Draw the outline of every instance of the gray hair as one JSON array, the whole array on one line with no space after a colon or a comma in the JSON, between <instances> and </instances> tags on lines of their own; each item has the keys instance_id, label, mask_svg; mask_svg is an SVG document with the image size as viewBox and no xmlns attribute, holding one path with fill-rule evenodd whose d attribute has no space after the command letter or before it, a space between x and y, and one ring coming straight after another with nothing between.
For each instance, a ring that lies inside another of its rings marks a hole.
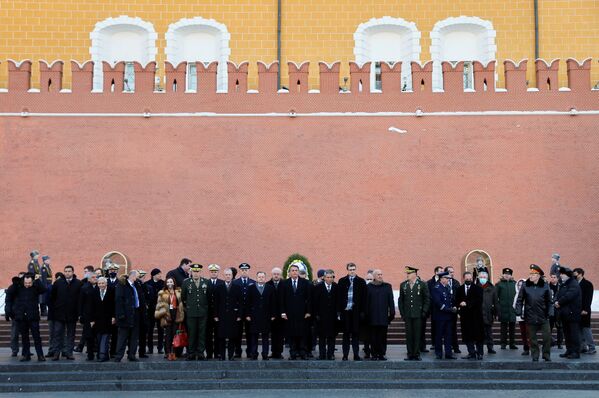
<instances>
[{"instance_id":1,"label":"gray hair","mask_svg":"<svg viewBox=\"0 0 599 398\"><path fill-rule=\"evenodd\" d=\"M334 276L335 273L334 272L332 269L329 269L325 270L325 276L330 275Z\"/></svg>"},{"instance_id":2,"label":"gray hair","mask_svg":"<svg viewBox=\"0 0 599 398\"><path fill-rule=\"evenodd\" d=\"M103 277L99 277L97 281L97 283L103 282L107 283L107 278Z\"/></svg>"},{"instance_id":3,"label":"gray hair","mask_svg":"<svg viewBox=\"0 0 599 398\"><path fill-rule=\"evenodd\" d=\"M484 274L484 275L488 277L488 273L484 271L480 271L482 272L478 272L478 277L479 277Z\"/></svg>"},{"instance_id":4,"label":"gray hair","mask_svg":"<svg viewBox=\"0 0 599 398\"><path fill-rule=\"evenodd\" d=\"M282 272L281 268L277 267L274 267L271 271L271 273L277 272L282 273Z\"/></svg>"}]
</instances>

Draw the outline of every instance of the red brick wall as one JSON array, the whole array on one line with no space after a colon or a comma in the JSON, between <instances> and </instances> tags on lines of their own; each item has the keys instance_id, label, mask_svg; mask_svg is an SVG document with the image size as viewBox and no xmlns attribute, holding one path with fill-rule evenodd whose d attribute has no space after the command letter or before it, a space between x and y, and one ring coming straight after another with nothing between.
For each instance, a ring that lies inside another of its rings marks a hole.
<instances>
[{"instance_id":1,"label":"red brick wall","mask_svg":"<svg viewBox=\"0 0 599 398\"><path fill-rule=\"evenodd\" d=\"M170 269L185 255L204 264L215 262L227 266L249 261L255 271L281 264L295 250L307 256L316 268L331 267L341 273L347 261L357 262L361 273L370 267L381 267L395 288L403 277L404 264L415 264L427 278L436 264L459 264L470 249L484 249L492 255L496 276L501 266L513 266L517 277L525 275L527 265L535 261L547 270L552 251L561 252L564 265L585 267L590 280L599 281L599 200L599 116L571 116L402 117L222 118L0 118L0 286L6 286L13 274L25 268L31 248L53 256L55 270L71 262L79 274L86 263L99 264L101 256L110 249L127 253L137 267ZM388 132L390 125L407 130L407 135Z\"/></svg>"}]
</instances>

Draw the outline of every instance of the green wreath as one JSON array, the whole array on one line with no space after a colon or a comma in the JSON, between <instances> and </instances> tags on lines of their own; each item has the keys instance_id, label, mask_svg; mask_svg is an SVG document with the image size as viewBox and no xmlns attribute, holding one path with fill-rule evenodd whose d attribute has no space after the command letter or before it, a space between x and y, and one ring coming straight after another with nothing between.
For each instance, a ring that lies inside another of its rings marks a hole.
<instances>
[{"instance_id":1,"label":"green wreath","mask_svg":"<svg viewBox=\"0 0 599 398\"><path fill-rule=\"evenodd\" d=\"M304 256L298 253L293 253L295 254L290 255L284 264L283 269L283 278L288 278L288 272L289 266L292 262L297 261L301 261L305 265L308 278L307 277L308 281L312 282L313 278L313 274L311 265L308 259Z\"/></svg>"}]
</instances>

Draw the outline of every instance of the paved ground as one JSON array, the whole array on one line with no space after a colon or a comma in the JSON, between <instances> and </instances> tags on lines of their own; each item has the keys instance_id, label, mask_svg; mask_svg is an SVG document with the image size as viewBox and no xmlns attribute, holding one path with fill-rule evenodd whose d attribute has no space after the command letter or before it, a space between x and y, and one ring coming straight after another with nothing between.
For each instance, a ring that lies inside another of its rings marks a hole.
<instances>
[{"instance_id":1,"label":"paved ground","mask_svg":"<svg viewBox=\"0 0 599 398\"><path fill-rule=\"evenodd\" d=\"M467 396L480 396L489 395L489 390L469 390L465 391L455 390L378 390L374 391L364 390L285 390L284 394L279 390L252 390L251 392L243 391L201 391L201 397L233 398L253 396L263 398L280 398L281 396L295 398L310 396L317 396L329 398L363 398L371 398L375 396L379 398L389 398L393 397L408 398L440 397L447 398L463 398ZM502 390L492 392L493 398L562 398L567 394L575 394L576 398L597 398L597 392L589 391L564 391L554 390L550 391L542 390ZM165 391L150 392L144 391L142 392L116 392L112 393L102 392L85 392L85 398L122 397L125 395L129 398L165 398ZM0 397L49 398L78 398L83 395L79 392L58 392L54 393L38 393L0 394ZM167 393L167 397L184 397L197 396L200 391L194 390L192 391L172 391Z\"/></svg>"},{"instance_id":2,"label":"paved ground","mask_svg":"<svg viewBox=\"0 0 599 398\"><path fill-rule=\"evenodd\" d=\"M498 345L494 347L498 354L490 355L485 352L484 361L506 361L531 362L531 356L521 356L522 350L520 346L518 350L501 350ZM599 354L591 355L581 355L581 358L576 360L568 360L559 357L559 354L564 352L564 349L560 350L553 346L552 353L552 360L559 362L599 362ZM403 361L406 355L406 346L392 345L388 347L387 358L391 361ZM0 364L7 363L20 363L17 358L11 358L11 353L9 348L0 348ZM59 363L72 363L85 362L85 354L74 353L76 359L73 362L61 359ZM423 362L430 361L438 361L435 357L434 352L423 354ZM155 354L142 361L164 361L161 355ZM341 347L337 345L336 359L341 360ZM465 346L460 346L463 354L455 354L458 358L465 354L466 350ZM35 362L36 357L34 355L31 363ZM48 361L48 365L55 363L52 361ZM350 353L350 359L354 358ZM44 347L45 353L48 349ZM317 355L317 350L313 353ZM287 357L286 352L283 356Z\"/></svg>"}]
</instances>

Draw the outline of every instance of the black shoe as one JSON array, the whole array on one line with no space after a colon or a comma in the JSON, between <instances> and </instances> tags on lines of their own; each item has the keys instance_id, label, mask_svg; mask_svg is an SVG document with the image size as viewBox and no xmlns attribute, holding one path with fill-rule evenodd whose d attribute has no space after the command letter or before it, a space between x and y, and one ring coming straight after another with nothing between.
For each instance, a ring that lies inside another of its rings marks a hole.
<instances>
[{"instance_id":1,"label":"black shoe","mask_svg":"<svg viewBox=\"0 0 599 398\"><path fill-rule=\"evenodd\" d=\"M565 353L559 354L559 357L564 358L568 357L568 356L571 354L567 352Z\"/></svg>"},{"instance_id":2,"label":"black shoe","mask_svg":"<svg viewBox=\"0 0 599 398\"><path fill-rule=\"evenodd\" d=\"M73 349L74 352L81 353L83 349L84 348L76 347Z\"/></svg>"},{"instance_id":3,"label":"black shoe","mask_svg":"<svg viewBox=\"0 0 599 398\"><path fill-rule=\"evenodd\" d=\"M235 357L236 356L230 356L232 355L228 356L228 360L230 361L234 361Z\"/></svg>"},{"instance_id":4,"label":"black shoe","mask_svg":"<svg viewBox=\"0 0 599 398\"><path fill-rule=\"evenodd\" d=\"M588 350L584 353L588 355L592 355L596 354L596 349L591 349L593 350Z\"/></svg>"},{"instance_id":5,"label":"black shoe","mask_svg":"<svg viewBox=\"0 0 599 398\"><path fill-rule=\"evenodd\" d=\"M38 362L45 362L46 360L45 356L41 355L42 356L38 356Z\"/></svg>"},{"instance_id":6,"label":"black shoe","mask_svg":"<svg viewBox=\"0 0 599 398\"><path fill-rule=\"evenodd\" d=\"M305 355L300 355L300 360L306 360L307 358L307 356Z\"/></svg>"},{"instance_id":7,"label":"black shoe","mask_svg":"<svg viewBox=\"0 0 599 398\"><path fill-rule=\"evenodd\" d=\"M236 354L235 353L234 358L240 358L243 356L240 354Z\"/></svg>"},{"instance_id":8,"label":"black shoe","mask_svg":"<svg viewBox=\"0 0 599 398\"><path fill-rule=\"evenodd\" d=\"M521 353L522 356L526 356L530 355L530 351L526 350Z\"/></svg>"},{"instance_id":9,"label":"black shoe","mask_svg":"<svg viewBox=\"0 0 599 398\"><path fill-rule=\"evenodd\" d=\"M186 359L188 361L192 361L196 359L195 355L188 355Z\"/></svg>"},{"instance_id":10,"label":"black shoe","mask_svg":"<svg viewBox=\"0 0 599 398\"><path fill-rule=\"evenodd\" d=\"M73 355L65 355L65 358L68 360L73 360L75 359Z\"/></svg>"},{"instance_id":11,"label":"black shoe","mask_svg":"<svg viewBox=\"0 0 599 398\"><path fill-rule=\"evenodd\" d=\"M507 348L506 345L501 345L500 349L501 347L501 350L505 350Z\"/></svg>"},{"instance_id":12,"label":"black shoe","mask_svg":"<svg viewBox=\"0 0 599 398\"><path fill-rule=\"evenodd\" d=\"M463 356L462 355L462 359L470 360L471 359L475 359L477 358L475 354L471 354Z\"/></svg>"},{"instance_id":13,"label":"black shoe","mask_svg":"<svg viewBox=\"0 0 599 398\"><path fill-rule=\"evenodd\" d=\"M130 357L128 357L128 361L133 362L137 362L139 361L136 357L132 356Z\"/></svg>"},{"instance_id":14,"label":"black shoe","mask_svg":"<svg viewBox=\"0 0 599 398\"><path fill-rule=\"evenodd\" d=\"M419 356L417 356L413 358L413 360L418 361L422 361L422 358Z\"/></svg>"},{"instance_id":15,"label":"black shoe","mask_svg":"<svg viewBox=\"0 0 599 398\"><path fill-rule=\"evenodd\" d=\"M421 349L420 352L423 353L428 353L431 351L425 348L423 349Z\"/></svg>"},{"instance_id":16,"label":"black shoe","mask_svg":"<svg viewBox=\"0 0 599 398\"><path fill-rule=\"evenodd\" d=\"M348 361L348 356L343 355L345 356L342 357L342 361Z\"/></svg>"},{"instance_id":17,"label":"black shoe","mask_svg":"<svg viewBox=\"0 0 599 398\"><path fill-rule=\"evenodd\" d=\"M409 356L405 358L404 357L404 361L410 361L414 360L414 358L410 356Z\"/></svg>"},{"instance_id":18,"label":"black shoe","mask_svg":"<svg viewBox=\"0 0 599 398\"><path fill-rule=\"evenodd\" d=\"M496 354L496 351L494 349L490 348L488 350L488 354Z\"/></svg>"},{"instance_id":19,"label":"black shoe","mask_svg":"<svg viewBox=\"0 0 599 398\"><path fill-rule=\"evenodd\" d=\"M519 348L515 345L510 345L509 348L511 350L516 350Z\"/></svg>"},{"instance_id":20,"label":"black shoe","mask_svg":"<svg viewBox=\"0 0 599 398\"><path fill-rule=\"evenodd\" d=\"M61 354L58 353L54 354L54 355L52 360L54 361L58 361L60 359L60 355Z\"/></svg>"},{"instance_id":21,"label":"black shoe","mask_svg":"<svg viewBox=\"0 0 599 398\"><path fill-rule=\"evenodd\" d=\"M551 359L548 357L544 357L544 359L543 357L544 361L549 362L551 362Z\"/></svg>"},{"instance_id":22,"label":"black shoe","mask_svg":"<svg viewBox=\"0 0 599 398\"><path fill-rule=\"evenodd\" d=\"M29 355L25 355L27 356L23 356L20 360L20 362L24 362L31 361L31 356Z\"/></svg>"},{"instance_id":23,"label":"black shoe","mask_svg":"<svg viewBox=\"0 0 599 398\"><path fill-rule=\"evenodd\" d=\"M262 360L269 360L269 358L267 354L262 354Z\"/></svg>"},{"instance_id":24,"label":"black shoe","mask_svg":"<svg viewBox=\"0 0 599 398\"><path fill-rule=\"evenodd\" d=\"M200 354L197 356L197 360L202 361L206 359L204 355L205 354Z\"/></svg>"},{"instance_id":25,"label":"black shoe","mask_svg":"<svg viewBox=\"0 0 599 398\"><path fill-rule=\"evenodd\" d=\"M94 357L93 356L91 357L87 356L89 357L86 357L86 361L94 361Z\"/></svg>"},{"instance_id":26,"label":"black shoe","mask_svg":"<svg viewBox=\"0 0 599 398\"><path fill-rule=\"evenodd\" d=\"M354 356L354 361L362 361L362 358L359 356Z\"/></svg>"},{"instance_id":27,"label":"black shoe","mask_svg":"<svg viewBox=\"0 0 599 398\"><path fill-rule=\"evenodd\" d=\"M11 357L17 357L18 356L18 352L12 352Z\"/></svg>"},{"instance_id":28,"label":"black shoe","mask_svg":"<svg viewBox=\"0 0 599 398\"><path fill-rule=\"evenodd\" d=\"M370 359L371 357L371 355L369 354L365 354L364 357L364 359Z\"/></svg>"},{"instance_id":29,"label":"black shoe","mask_svg":"<svg viewBox=\"0 0 599 398\"><path fill-rule=\"evenodd\" d=\"M563 346L560 344L558 344L557 348L559 349L563 349Z\"/></svg>"},{"instance_id":30,"label":"black shoe","mask_svg":"<svg viewBox=\"0 0 599 398\"><path fill-rule=\"evenodd\" d=\"M149 356L145 354L140 354L139 357L140 358L146 359L150 357Z\"/></svg>"},{"instance_id":31,"label":"black shoe","mask_svg":"<svg viewBox=\"0 0 599 398\"><path fill-rule=\"evenodd\" d=\"M476 357L477 360L483 360L483 355L481 354L477 354Z\"/></svg>"},{"instance_id":32,"label":"black shoe","mask_svg":"<svg viewBox=\"0 0 599 398\"><path fill-rule=\"evenodd\" d=\"M50 358L54 357L54 353L52 353L48 352L45 356L46 358Z\"/></svg>"},{"instance_id":33,"label":"black shoe","mask_svg":"<svg viewBox=\"0 0 599 398\"><path fill-rule=\"evenodd\" d=\"M442 355L436 355L436 359L441 360L442 359Z\"/></svg>"},{"instance_id":34,"label":"black shoe","mask_svg":"<svg viewBox=\"0 0 599 398\"><path fill-rule=\"evenodd\" d=\"M578 359L580 358L580 354L571 354L567 356L567 359Z\"/></svg>"},{"instance_id":35,"label":"black shoe","mask_svg":"<svg viewBox=\"0 0 599 398\"><path fill-rule=\"evenodd\" d=\"M113 361L117 363L121 362L122 358L118 358L118 357L113 360Z\"/></svg>"},{"instance_id":36,"label":"black shoe","mask_svg":"<svg viewBox=\"0 0 599 398\"><path fill-rule=\"evenodd\" d=\"M157 352L157 354L162 354L165 352L161 349L160 348Z\"/></svg>"},{"instance_id":37,"label":"black shoe","mask_svg":"<svg viewBox=\"0 0 599 398\"><path fill-rule=\"evenodd\" d=\"M532 358L533 363L534 362L538 362L540 360L537 358Z\"/></svg>"},{"instance_id":38,"label":"black shoe","mask_svg":"<svg viewBox=\"0 0 599 398\"><path fill-rule=\"evenodd\" d=\"M375 356L371 356L371 361L378 361L379 359L379 358Z\"/></svg>"},{"instance_id":39,"label":"black shoe","mask_svg":"<svg viewBox=\"0 0 599 398\"><path fill-rule=\"evenodd\" d=\"M458 348L456 348L452 351L456 354L460 354L461 352L462 351Z\"/></svg>"},{"instance_id":40,"label":"black shoe","mask_svg":"<svg viewBox=\"0 0 599 398\"><path fill-rule=\"evenodd\" d=\"M445 359L451 360L455 360L458 358L452 355L447 356L446 354Z\"/></svg>"},{"instance_id":41,"label":"black shoe","mask_svg":"<svg viewBox=\"0 0 599 398\"><path fill-rule=\"evenodd\" d=\"M378 359L378 360L383 361L387 361L387 358L384 356L380 356Z\"/></svg>"}]
</instances>

